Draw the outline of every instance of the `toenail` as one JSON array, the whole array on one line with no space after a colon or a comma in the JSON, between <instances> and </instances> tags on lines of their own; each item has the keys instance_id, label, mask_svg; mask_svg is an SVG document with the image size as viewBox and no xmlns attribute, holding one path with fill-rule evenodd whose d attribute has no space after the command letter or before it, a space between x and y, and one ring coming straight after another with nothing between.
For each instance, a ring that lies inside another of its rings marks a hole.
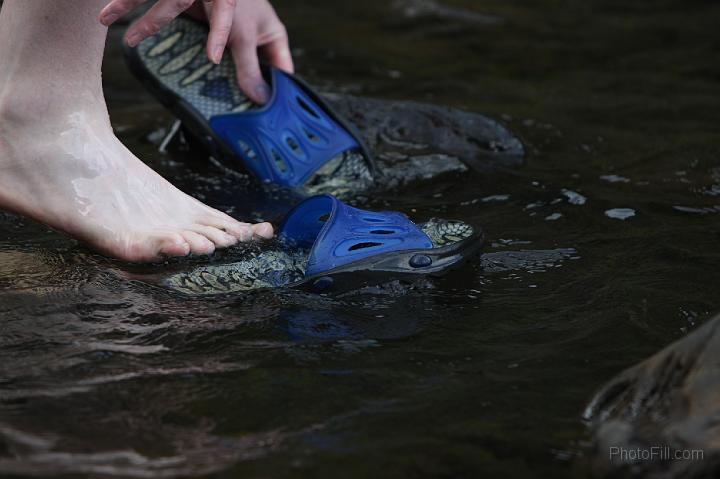
<instances>
[{"instance_id":1,"label":"toenail","mask_svg":"<svg viewBox=\"0 0 720 479\"><path fill-rule=\"evenodd\" d=\"M267 236L271 234L273 230L273 229L271 225L267 223L263 223L258 226L258 228L257 233L262 236Z\"/></svg>"}]
</instances>

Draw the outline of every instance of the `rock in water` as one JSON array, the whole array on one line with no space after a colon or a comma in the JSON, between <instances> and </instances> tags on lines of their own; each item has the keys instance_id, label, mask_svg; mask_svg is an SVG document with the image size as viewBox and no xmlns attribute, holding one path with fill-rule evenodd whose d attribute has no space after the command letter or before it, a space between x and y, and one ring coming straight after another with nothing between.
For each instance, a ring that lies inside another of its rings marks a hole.
<instances>
[{"instance_id":1,"label":"rock in water","mask_svg":"<svg viewBox=\"0 0 720 479\"><path fill-rule=\"evenodd\" d=\"M694 332L670 345L645 361L623 372L603 387L587 408L584 415L592 427L596 462L607 472L614 474L620 472L639 477L676 478L701 478L720 477L720 315ZM622 450L626 452L624 458L619 457Z\"/></svg>"},{"instance_id":2,"label":"rock in water","mask_svg":"<svg viewBox=\"0 0 720 479\"><path fill-rule=\"evenodd\" d=\"M524 163L525 150L521 141L502 124L481 114L452 108L409 101L382 100L342 94L323 93L323 98L343 117L356 128L374 155L379 174L372 177L362 156L354 152L347 152L333 158L317 171L303 188L308 195L327 193L346 198L373 189L388 189L434 178L446 174L461 174L471 170L483 173L494 169L518 167ZM188 146L206 151L202 143L194 140L191 131L184 138L189 141ZM236 167L235 162L230 162L231 168Z\"/></svg>"},{"instance_id":3,"label":"rock in water","mask_svg":"<svg viewBox=\"0 0 720 479\"><path fill-rule=\"evenodd\" d=\"M498 122L480 114L447 107L408 101L391 101L334 94L324 94L328 101L339 113L357 127L374 153L384 174L405 179L426 179L446 171L460 171L471 168L477 171L486 171L500 167L516 167L523 164L524 150L522 143L511 132Z\"/></svg>"}]
</instances>

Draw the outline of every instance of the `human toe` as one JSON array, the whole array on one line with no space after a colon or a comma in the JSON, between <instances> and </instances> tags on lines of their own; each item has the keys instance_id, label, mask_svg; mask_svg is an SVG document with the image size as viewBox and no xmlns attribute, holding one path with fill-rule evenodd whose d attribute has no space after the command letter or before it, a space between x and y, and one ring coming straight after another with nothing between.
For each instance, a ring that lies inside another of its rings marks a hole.
<instances>
[{"instance_id":1,"label":"human toe","mask_svg":"<svg viewBox=\"0 0 720 479\"><path fill-rule=\"evenodd\" d=\"M203 235L191 230L186 230L182 232L183 239L184 238L190 246L190 253L197 255L207 255L212 254L215 250L215 244Z\"/></svg>"},{"instance_id":2,"label":"human toe","mask_svg":"<svg viewBox=\"0 0 720 479\"><path fill-rule=\"evenodd\" d=\"M190 229L194 232L206 237L209 240L214 243L216 247L225 248L233 245L238 242L238 237L228 233L222 229L216 227L203 225L196 225Z\"/></svg>"},{"instance_id":3,"label":"human toe","mask_svg":"<svg viewBox=\"0 0 720 479\"><path fill-rule=\"evenodd\" d=\"M260 223L252 225L253 235L258 238L265 239L271 239L274 235L274 230L271 224L267 222L262 222L264 223Z\"/></svg>"},{"instance_id":4,"label":"human toe","mask_svg":"<svg viewBox=\"0 0 720 479\"><path fill-rule=\"evenodd\" d=\"M205 218L200 222L201 224L219 229L233 236L239 241L244 242L251 240L253 236L253 231L250 224L237 221L231 217L226 215L222 216L218 215L213 215Z\"/></svg>"}]
</instances>

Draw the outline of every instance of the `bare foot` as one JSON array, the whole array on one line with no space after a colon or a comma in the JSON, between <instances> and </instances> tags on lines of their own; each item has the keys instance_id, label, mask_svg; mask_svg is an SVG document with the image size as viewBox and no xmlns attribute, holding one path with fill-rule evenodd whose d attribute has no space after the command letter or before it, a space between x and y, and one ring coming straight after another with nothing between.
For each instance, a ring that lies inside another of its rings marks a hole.
<instances>
[{"instance_id":1,"label":"bare foot","mask_svg":"<svg viewBox=\"0 0 720 479\"><path fill-rule=\"evenodd\" d=\"M16 106L8 105L8 95L4 106L0 100L0 208L27 216L81 240L100 252L127 261L138 262L153 261L163 257L211 253L215 250L257 237L270 238L273 234L272 226L267 223L252 225L240 222L221 212L207 206L180 191L148 167L123 146L113 133L103 103L64 111L50 111L38 105L20 108L23 102L13 101Z\"/></svg>"}]
</instances>

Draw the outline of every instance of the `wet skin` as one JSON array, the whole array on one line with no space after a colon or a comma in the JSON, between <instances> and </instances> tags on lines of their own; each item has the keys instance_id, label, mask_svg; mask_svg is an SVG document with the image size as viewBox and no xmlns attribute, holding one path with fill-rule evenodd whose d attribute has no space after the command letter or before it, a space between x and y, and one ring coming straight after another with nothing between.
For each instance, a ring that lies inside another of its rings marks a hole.
<instances>
[{"instance_id":1,"label":"wet skin","mask_svg":"<svg viewBox=\"0 0 720 479\"><path fill-rule=\"evenodd\" d=\"M133 262L152 261L167 257L212 253L215 249L258 238L273 237L272 227L268 224L251 225L241 222L186 195L154 172L122 145L115 135L110 124L102 90L100 69L107 30L97 19L97 12L106 2L99 0L82 0L69 9L67 2L22 2L14 0L4 3L0 16L0 117L0 208L27 216L68 234L109 256Z\"/></svg>"},{"instance_id":2,"label":"wet skin","mask_svg":"<svg viewBox=\"0 0 720 479\"><path fill-rule=\"evenodd\" d=\"M525 166L485 172L452 172L423 183L378 192L356 200L361 208L404 210L419 222L434 216L479 222L489 235L486 257L420 289L398 285L331 298L278 290L193 299L124 278L127 265L114 263L38 225L9 214L0 217L0 474L96 476L110 467L118 475L359 478L431 477L596 478L586 445L590 436L581 412L605 382L697 328L717 312L720 162L717 151L720 116L717 50L718 3L653 0L586 2L448 0L444 5L500 21L479 23L409 8L413 1L289 0L276 3L299 49L298 72L322 89L390 100L411 100L465 108L499 120L523 139L529 155ZM116 30L105 67L106 91L117 135L156 170L205 203L249 220L282 218L288 203L278 197L267 198L250 179L177 148L161 155L153 141L164 133L173 119L127 72L118 48L124 31ZM217 264L232 248L208 258L181 259L180 264ZM605 214L623 207L636 213L622 221ZM586 197L585 204L571 203L565 189ZM164 273L166 266L143 265L145 272Z\"/></svg>"}]
</instances>

